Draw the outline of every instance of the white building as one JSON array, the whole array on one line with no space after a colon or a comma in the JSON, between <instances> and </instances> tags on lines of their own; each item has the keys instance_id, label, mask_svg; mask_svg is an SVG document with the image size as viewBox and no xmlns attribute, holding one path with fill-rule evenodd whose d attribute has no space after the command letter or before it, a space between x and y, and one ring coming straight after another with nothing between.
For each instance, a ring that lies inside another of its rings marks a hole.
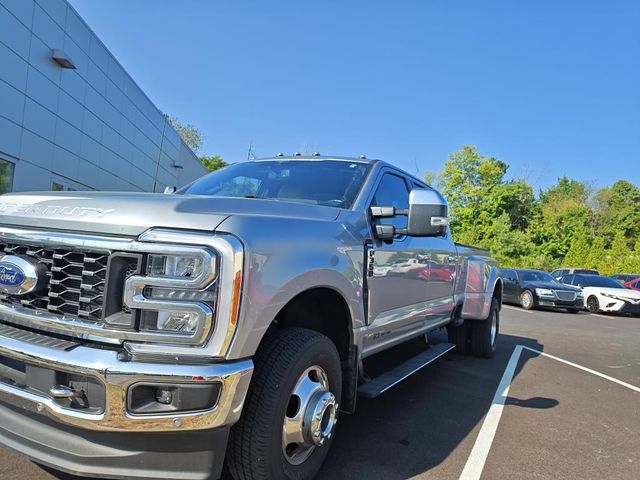
<instances>
[{"instance_id":1,"label":"white building","mask_svg":"<svg viewBox=\"0 0 640 480\"><path fill-rule=\"evenodd\" d=\"M182 142L178 134L73 8L64 0L0 0L0 191L72 190L162 191L166 185L182 185L206 173L195 154Z\"/></svg>"}]
</instances>

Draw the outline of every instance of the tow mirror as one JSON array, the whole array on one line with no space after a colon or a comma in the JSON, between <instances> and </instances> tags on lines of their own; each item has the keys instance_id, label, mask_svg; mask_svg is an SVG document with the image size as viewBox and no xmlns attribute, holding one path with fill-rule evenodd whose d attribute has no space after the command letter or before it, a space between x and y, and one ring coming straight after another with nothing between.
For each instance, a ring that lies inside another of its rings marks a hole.
<instances>
[{"instance_id":1,"label":"tow mirror","mask_svg":"<svg viewBox=\"0 0 640 480\"><path fill-rule=\"evenodd\" d=\"M392 241L395 235L406 235L416 237L428 237L445 236L449 222L448 215L448 207L445 199L437 191L424 189L412 189L409 195L409 206L407 210L383 206L371 206L370 211L372 218L386 218L404 215L408 217L407 228L396 228L392 225L375 225L377 239L385 241Z\"/></svg>"},{"instance_id":2,"label":"tow mirror","mask_svg":"<svg viewBox=\"0 0 640 480\"><path fill-rule=\"evenodd\" d=\"M447 201L435 190L421 189L412 189L409 195L408 223L407 234L414 237L428 237L445 236L449 222Z\"/></svg>"}]
</instances>

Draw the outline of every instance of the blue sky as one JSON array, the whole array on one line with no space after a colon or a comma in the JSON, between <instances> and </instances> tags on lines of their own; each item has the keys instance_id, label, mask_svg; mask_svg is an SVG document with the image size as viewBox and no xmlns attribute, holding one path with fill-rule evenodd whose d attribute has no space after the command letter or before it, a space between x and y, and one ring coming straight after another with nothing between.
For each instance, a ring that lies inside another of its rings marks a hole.
<instances>
[{"instance_id":1,"label":"blue sky","mask_svg":"<svg viewBox=\"0 0 640 480\"><path fill-rule=\"evenodd\" d=\"M509 176L526 178L537 188L548 186L563 174L603 187L622 177L640 184L640 1L399 1L249 2L141 0L69 0L160 109L198 127L207 135L202 154L220 154L227 162L245 160L250 143L258 156L304 151L385 159L413 173L440 170L449 153L468 143L510 164Z\"/></svg>"}]
</instances>

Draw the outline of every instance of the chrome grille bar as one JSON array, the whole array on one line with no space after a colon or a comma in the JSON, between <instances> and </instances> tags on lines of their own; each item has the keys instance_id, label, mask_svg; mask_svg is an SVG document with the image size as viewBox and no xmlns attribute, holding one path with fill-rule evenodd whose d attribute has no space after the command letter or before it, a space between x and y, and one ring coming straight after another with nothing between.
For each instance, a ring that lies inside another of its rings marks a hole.
<instances>
[{"instance_id":1,"label":"chrome grille bar","mask_svg":"<svg viewBox=\"0 0 640 480\"><path fill-rule=\"evenodd\" d=\"M98 322L102 319L102 295L105 288L107 264L109 252L101 253L67 249L58 249L0 241L2 252L12 255L24 255L35 259L47 268L47 281L43 290L38 293L33 293L26 296L6 295L0 295L0 300L5 303L24 306L35 309L69 316L82 317L89 321Z\"/></svg>"}]
</instances>

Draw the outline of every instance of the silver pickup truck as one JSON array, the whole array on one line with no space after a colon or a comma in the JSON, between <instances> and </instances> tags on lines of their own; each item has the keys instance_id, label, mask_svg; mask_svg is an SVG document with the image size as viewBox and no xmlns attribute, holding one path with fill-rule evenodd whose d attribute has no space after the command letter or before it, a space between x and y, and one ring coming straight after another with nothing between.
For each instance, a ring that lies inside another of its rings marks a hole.
<instances>
[{"instance_id":1,"label":"silver pickup truck","mask_svg":"<svg viewBox=\"0 0 640 480\"><path fill-rule=\"evenodd\" d=\"M340 412L354 412L357 397L375 397L452 348L491 358L496 348L503 286L494 261L482 250L455 244L448 228L447 204L441 195L420 180L380 160L295 155L234 164L167 194L72 192L11 194L0 197L0 443L52 468L79 475L106 478L209 479L225 474L236 480L313 478L326 456ZM448 341L425 345L420 354L371 379L366 366L373 355L442 327L448 330Z\"/></svg>"}]
</instances>

